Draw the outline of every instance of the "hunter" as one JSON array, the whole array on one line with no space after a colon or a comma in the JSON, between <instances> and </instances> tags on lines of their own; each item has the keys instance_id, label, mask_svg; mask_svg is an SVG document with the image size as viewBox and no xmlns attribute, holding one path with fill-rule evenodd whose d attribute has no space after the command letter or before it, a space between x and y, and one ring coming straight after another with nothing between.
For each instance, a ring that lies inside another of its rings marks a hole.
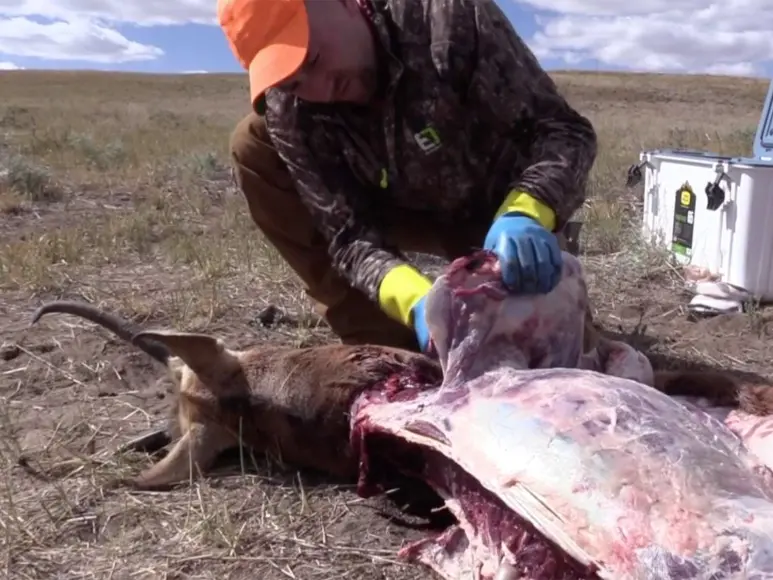
<instances>
[{"instance_id":1,"label":"hunter","mask_svg":"<svg viewBox=\"0 0 773 580\"><path fill-rule=\"evenodd\" d=\"M586 182L597 152L596 134L590 122L568 103L494 0L218 0L218 19L232 52L248 72L251 110L232 132L230 150L238 185L245 195L254 223L299 277L331 328L344 343L374 343L430 352L424 302L432 281L405 257L408 250L453 258L482 247L497 252L504 282L513 292L548 293L556 284L561 270L564 227L585 199Z\"/></svg>"}]
</instances>

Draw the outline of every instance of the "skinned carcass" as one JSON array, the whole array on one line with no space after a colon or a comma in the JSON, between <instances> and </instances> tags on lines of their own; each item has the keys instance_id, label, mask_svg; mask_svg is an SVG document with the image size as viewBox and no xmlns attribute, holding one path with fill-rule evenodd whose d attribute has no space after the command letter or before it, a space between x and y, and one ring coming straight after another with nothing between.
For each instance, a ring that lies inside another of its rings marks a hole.
<instances>
[{"instance_id":1,"label":"skinned carcass","mask_svg":"<svg viewBox=\"0 0 773 580\"><path fill-rule=\"evenodd\" d=\"M652 389L652 369L645 357L625 345L582 355L583 315L588 298L579 261L565 252L562 282L549 295L520 297L507 294L500 283L496 258L487 252L456 260L434 285L427 301L427 319L444 374L441 388L425 388L408 380L362 394L352 409L352 444L359 451L360 470L359 493L365 497L382 492L379 476L394 470L424 480L439 494L458 523L438 535L403 548L402 556L433 568L442 578L487 580L607 578L616 580L651 579L773 579L773 487L769 472L729 428L709 414Z\"/></svg>"},{"instance_id":2,"label":"skinned carcass","mask_svg":"<svg viewBox=\"0 0 773 580\"><path fill-rule=\"evenodd\" d=\"M168 428L150 438L151 447L175 441L167 457L124 483L146 489L161 489L208 471L218 450L240 444L256 450L273 450L293 467L311 467L349 479L356 477L359 459L362 495L371 495L398 482L409 496L411 480L425 480L440 494L458 522L439 536L404 548L403 556L429 565L447 579L578 578L764 578L770 494L764 475L754 479L754 461L730 433L697 409L698 422L683 419L666 397L629 382L568 369L578 367L650 384L654 378L647 358L623 343L601 340L594 351L580 356L586 292L578 262L567 254L562 284L548 296L510 297L499 287L495 261L486 254L457 262L437 282L427 305L442 368L422 355L383 347L333 345L299 348L257 345L238 352L214 336L166 330L142 331L128 322L81 303L54 302L38 308L34 320L52 311L88 318L137 346L168 368L175 387ZM726 375L655 374L654 385L730 403L741 408L709 409L756 450L766 451L773 420L744 412L768 409L769 386L743 384ZM724 394L715 390L717 379L724 379ZM145 436L131 447L148 447Z\"/></svg>"}]
</instances>

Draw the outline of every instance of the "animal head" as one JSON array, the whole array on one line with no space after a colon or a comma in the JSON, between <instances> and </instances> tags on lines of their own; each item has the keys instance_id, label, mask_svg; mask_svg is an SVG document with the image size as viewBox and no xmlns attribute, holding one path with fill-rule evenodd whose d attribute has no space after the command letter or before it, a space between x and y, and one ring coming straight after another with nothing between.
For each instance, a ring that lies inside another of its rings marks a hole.
<instances>
[{"instance_id":1,"label":"animal head","mask_svg":"<svg viewBox=\"0 0 773 580\"><path fill-rule=\"evenodd\" d=\"M188 478L191 468L205 471L220 452L239 444L239 435L228 424L238 422L234 417L244 412L250 401L250 387L239 352L229 349L222 340L206 334L163 330L143 330L129 321L104 311L88 303L73 301L54 301L40 307L33 316L33 324L46 314L56 312L78 316L102 326L123 340L134 345L165 366L173 382L174 392L168 423L161 429L139 438L124 446L120 451L129 450L156 451L174 440L174 444L166 457L143 472L137 478L122 482L145 488L160 488ZM258 417L256 424L270 428L270 422ZM262 409L259 405L251 410L258 415ZM253 443L260 442L253 436Z\"/></svg>"}]
</instances>

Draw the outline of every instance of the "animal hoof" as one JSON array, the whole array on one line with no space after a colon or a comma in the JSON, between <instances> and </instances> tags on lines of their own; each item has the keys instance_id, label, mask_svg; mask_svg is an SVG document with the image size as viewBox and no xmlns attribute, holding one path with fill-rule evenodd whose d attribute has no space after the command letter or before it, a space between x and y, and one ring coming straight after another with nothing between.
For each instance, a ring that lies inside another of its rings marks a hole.
<instances>
[{"instance_id":1,"label":"animal hoof","mask_svg":"<svg viewBox=\"0 0 773 580\"><path fill-rule=\"evenodd\" d=\"M160 450L171 442L171 438L165 429L160 429L142 435L126 443L118 448L117 453L124 453L128 451L141 452L152 454Z\"/></svg>"}]
</instances>

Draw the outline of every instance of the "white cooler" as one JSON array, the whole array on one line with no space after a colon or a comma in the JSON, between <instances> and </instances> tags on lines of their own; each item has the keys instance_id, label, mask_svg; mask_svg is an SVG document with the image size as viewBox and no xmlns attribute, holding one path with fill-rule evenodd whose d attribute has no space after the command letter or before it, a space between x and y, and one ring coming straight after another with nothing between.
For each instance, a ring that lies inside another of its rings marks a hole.
<instances>
[{"instance_id":1,"label":"white cooler","mask_svg":"<svg viewBox=\"0 0 773 580\"><path fill-rule=\"evenodd\" d=\"M769 302L773 297L773 104L773 80L770 85L753 144L753 157L723 157L706 151L671 149L648 150L639 154L641 163L629 169L629 187L640 180L644 169L644 205L642 229L645 239L669 251L686 270L702 272L705 283L692 285L693 290L741 302L753 298Z\"/></svg>"}]
</instances>

